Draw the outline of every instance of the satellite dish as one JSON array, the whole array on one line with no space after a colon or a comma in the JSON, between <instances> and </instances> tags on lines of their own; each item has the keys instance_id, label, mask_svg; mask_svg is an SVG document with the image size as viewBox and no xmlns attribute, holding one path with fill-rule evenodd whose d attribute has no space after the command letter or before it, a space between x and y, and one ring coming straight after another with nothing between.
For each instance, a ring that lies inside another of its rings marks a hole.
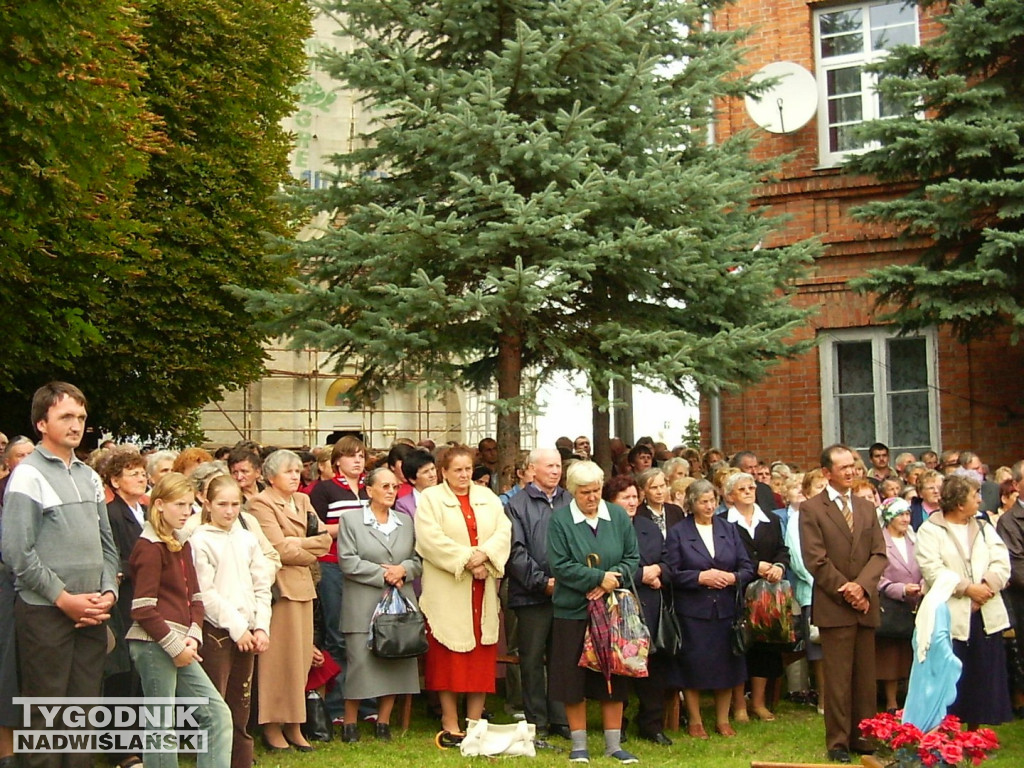
<instances>
[{"instance_id":1,"label":"satellite dish","mask_svg":"<svg viewBox=\"0 0 1024 768\"><path fill-rule=\"evenodd\" d=\"M750 78L754 84L773 78L777 82L757 97L745 96L745 102L748 115L762 128L773 133L792 133L807 124L817 111L818 90L814 77L808 70L798 64L788 61L781 61L765 65Z\"/></svg>"}]
</instances>

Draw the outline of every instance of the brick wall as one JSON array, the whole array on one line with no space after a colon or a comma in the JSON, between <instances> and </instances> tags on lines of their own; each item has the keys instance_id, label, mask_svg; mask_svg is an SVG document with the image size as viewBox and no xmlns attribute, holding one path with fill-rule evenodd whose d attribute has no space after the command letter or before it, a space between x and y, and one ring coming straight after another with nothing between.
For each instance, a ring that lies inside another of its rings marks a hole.
<instances>
[{"instance_id":1,"label":"brick wall","mask_svg":"<svg viewBox=\"0 0 1024 768\"><path fill-rule=\"evenodd\" d=\"M914 258L914 245L897 240L891 230L855 223L849 216L850 208L868 200L901 194L899 187L877 185L870 179L817 167L818 147L816 119L790 135L760 134L759 154L763 156L795 155L777 181L762 188L762 202L789 219L767 245L781 245L817 235L826 251L799 285L793 302L815 312L793 341L814 338L824 329L858 328L875 324L871 298L849 292L846 281L870 268ZM1018 383L1024 378L1024 359L1004 354L1010 340L1007 333L961 345L941 328L938 337L938 378L941 443L934 448L971 448L993 467L1024 458L1024 400ZM823 444L819 354L817 348L795 360L778 363L763 383L721 398L723 449L729 453L742 449L754 449L762 458L791 460L803 467L815 466ZM738 0L715 17L718 28L753 27L744 72L753 72L769 62L790 60L814 72L812 13L817 3L789 0L766 3L761 0ZM741 101L719 104L721 116L715 128L720 138L754 127ZM710 413L707 401L701 401L701 431L707 448L710 444ZM933 17L921 20L921 40L934 36L939 28Z\"/></svg>"}]
</instances>

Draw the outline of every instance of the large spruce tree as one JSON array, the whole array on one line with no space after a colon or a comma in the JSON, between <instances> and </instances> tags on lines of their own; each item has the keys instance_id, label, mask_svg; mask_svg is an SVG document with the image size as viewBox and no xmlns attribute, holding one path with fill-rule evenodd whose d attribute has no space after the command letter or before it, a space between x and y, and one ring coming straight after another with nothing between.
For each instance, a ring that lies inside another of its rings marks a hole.
<instances>
[{"instance_id":1,"label":"large spruce tree","mask_svg":"<svg viewBox=\"0 0 1024 768\"><path fill-rule=\"evenodd\" d=\"M309 211L337 209L341 225L322 238L293 247L301 278L290 293L250 293L250 306L282 315L270 328L296 343L333 351L339 364L356 361L363 373L353 398L418 379L438 388L497 386L498 443L504 465L519 445L519 411L531 403L523 375L570 368L587 372L599 393L622 376L681 393L688 378L702 387L727 387L759 377L772 359L787 352L785 339L801 316L788 301L786 289L814 248L759 249L770 223L751 207L754 187L771 169L750 159L748 136L713 141L714 107L748 87L734 76L740 36L715 30L706 22L722 2L655 0L331 0L327 5L357 45L325 63L342 86L360 93L378 121L362 148L333 159L340 170L336 186L301 197Z\"/></svg>"},{"instance_id":2,"label":"large spruce tree","mask_svg":"<svg viewBox=\"0 0 1024 768\"><path fill-rule=\"evenodd\" d=\"M850 171L870 173L884 181L908 184L911 189L898 197L864 205L857 213L862 219L897 225L910 246L921 253L912 263L889 266L870 273L855 285L877 294L885 315L907 330L948 323L962 340L987 334L997 327L1012 327L1015 337L1024 327L1024 41L1024 4L1016 0L977 0L938 5L927 2L919 4L937 14L942 34L917 48L898 48L880 65L881 91L909 106L903 117L869 123L865 128L866 136L881 146L848 162Z\"/></svg>"}]
</instances>

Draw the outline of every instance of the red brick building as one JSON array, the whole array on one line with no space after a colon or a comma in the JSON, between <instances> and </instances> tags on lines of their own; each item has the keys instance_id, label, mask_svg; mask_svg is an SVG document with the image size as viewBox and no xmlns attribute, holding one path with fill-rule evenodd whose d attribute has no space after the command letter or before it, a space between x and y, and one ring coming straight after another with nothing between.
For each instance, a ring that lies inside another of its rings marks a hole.
<instances>
[{"instance_id":1,"label":"red brick building","mask_svg":"<svg viewBox=\"0 0 1024 768\"><path fill-rule=\"evenodd\" d=\"M760 130L762 152L771 155L795 154L776 183L764 186L762 201L790 217L774 245L818 235L826 248L807 277L799 282L795 303L815 310L798 338L815 338L818 347L796 360L779 364L762 384L720 398L714 420L712 399L701 398L701 430L707 448L715 437L727 453L751 448L763 459L787 459L805 467L815 466L822 446L839 440L861 449L878 440L890 445L892 458L901 450L971 448L992 468L1024 458L1024 357L1006 354L1009 334L960 345L943 327L903 338L873 318L871 298L848 291L847 281L873 267L913 259L915 253L887 231L858 224L849 217L850 207L901 191L841 171L843 157L858 149L848 127L886 112L862 66L894 43L916 43L938 34L938 24L915 7L896 2L807 2L803 0L738 0L714 19L719 28L754 27L746 64L751 73L772 62L792 61L814 74L818 95L816 116L798 130L781 135ZM741 102L725 104L716 131L722 137L756 126ZM712 436L712 420L720 426Z\"/></svg>"}]
</instances>

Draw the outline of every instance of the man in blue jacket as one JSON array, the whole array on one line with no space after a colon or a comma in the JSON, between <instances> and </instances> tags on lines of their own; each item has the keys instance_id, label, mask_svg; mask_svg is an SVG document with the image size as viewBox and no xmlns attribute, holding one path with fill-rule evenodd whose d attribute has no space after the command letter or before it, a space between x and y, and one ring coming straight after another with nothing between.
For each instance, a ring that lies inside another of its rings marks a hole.
<instances>
[{"instance_id":1,"label":"man in blue jacket","mask_svg":"<svg viewBox=\"0 0 1024 768\"><path fill-rule=\"evenodd\" d=\"M533 472L534 480L508 502L507 513L512 521L512 540L510 557L506 565L506 574L509 580L508 603L517 616L524 711L528 722L536 726L539 746L545 746L548 734L555 733L568 738L568 728L564 705L550 700L548 694L546 661L550 654L553 612L551 598L555 585L547 560L547 531L552 511L569 505L572 496L558 484L561 477L562 466L559 451L552 449L536 449L529 455L528 466Z\"/></svg>"}]
</instances>

